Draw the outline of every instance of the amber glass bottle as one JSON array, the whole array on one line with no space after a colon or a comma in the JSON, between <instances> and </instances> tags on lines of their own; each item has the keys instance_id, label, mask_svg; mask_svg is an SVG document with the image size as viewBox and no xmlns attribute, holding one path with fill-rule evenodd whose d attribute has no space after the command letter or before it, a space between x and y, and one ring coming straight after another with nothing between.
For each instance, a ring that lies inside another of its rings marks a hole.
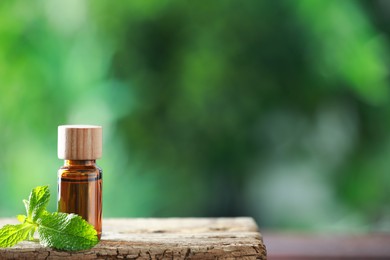
<instances>
[{"instance_id":1,"label":"amber glass bottle","mask_svg":"<svg viewBox=\"0 0 390 260\"><path fill-rule=\"evenodd\" d=\"M94 226L100 240L102 229L102 171L96 164L96 159L101 158L102 152L102 129L100 126L80 125L66 125L58 127L58 157L65 160L64 165L58 170L58 211L62 212L78 214Z\"/></svg>"}]
</instances>

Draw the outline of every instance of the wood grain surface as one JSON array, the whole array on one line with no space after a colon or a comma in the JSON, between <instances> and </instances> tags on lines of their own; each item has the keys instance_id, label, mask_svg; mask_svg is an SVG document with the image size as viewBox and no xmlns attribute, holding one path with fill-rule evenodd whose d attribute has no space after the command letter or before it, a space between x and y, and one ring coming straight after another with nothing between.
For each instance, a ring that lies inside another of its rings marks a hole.
<instances>
[{"instance_id":1,"label":"wood grain surface","mask_svg":"<svg viewBox=\"0 0 390 260\"><path fill-rule=\"evenodd\" d=\"M102 241L95 247L90 250L77 252L65 252L43 247L37 242L23 242L11 248L0 249L0 259L136 259L140 260L149 259L266 259L266 250L256 224L252 218L170 218L162 219L150 218L148 219L104 219L103 224L103 232ZM0 225L15 223L15 219L0 219Z\"/></svg>"}]
</instances>

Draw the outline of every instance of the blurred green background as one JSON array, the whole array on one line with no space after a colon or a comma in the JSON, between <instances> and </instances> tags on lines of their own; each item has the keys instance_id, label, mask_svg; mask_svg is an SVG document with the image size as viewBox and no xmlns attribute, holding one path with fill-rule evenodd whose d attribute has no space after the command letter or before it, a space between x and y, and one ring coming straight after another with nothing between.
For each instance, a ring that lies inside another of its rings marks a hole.
<instances>
[{"instance_id":1,"label":"blurred green background","mask_svg":"<svg viewBox=\"0 0 390 260\"><path fill-rule=\"evenodd\" d=\"M104 157L98 162L104 171L104 217L235 216L249 215L254 217L262 228L349 231L390 230L390 97L389 93L390 1L287 0L273 1L131 1L41 0L30 2L16 0L0 1L0 217L13 216L23 211L22 201L34 186L49 184L52 192L50 210L56 210L56 171L63 162L57 159L57 126L63 124L98 124L104 126Z\"/></svg>"}]
</instances>

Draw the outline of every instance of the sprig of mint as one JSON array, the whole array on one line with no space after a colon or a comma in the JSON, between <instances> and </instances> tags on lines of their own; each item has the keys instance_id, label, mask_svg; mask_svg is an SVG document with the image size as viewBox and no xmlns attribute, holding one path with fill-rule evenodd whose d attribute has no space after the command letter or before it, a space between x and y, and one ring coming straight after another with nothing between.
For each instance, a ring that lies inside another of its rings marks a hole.
<instances>
[{"instance_id":1,"label":"sprig of mint","mask_svg":"<svg viewBox=\"0 0 390 260\"><path fill-rule=\"evenodd\" d=\"M0 247L11 247L23 240L33 240L34 232L38 231L41 245L52 247L61 250L74 251L90 249L99 242L96 231L92 225L76 214L70 214L57 212L51 213L45 210L49 201L50 195L48 186L38 186L32 190L28 200L23 200L26 210L26 215L18 215L17 218L21 223L16 225L6 225L0 229Z\"/></svg>"}]
</instances>

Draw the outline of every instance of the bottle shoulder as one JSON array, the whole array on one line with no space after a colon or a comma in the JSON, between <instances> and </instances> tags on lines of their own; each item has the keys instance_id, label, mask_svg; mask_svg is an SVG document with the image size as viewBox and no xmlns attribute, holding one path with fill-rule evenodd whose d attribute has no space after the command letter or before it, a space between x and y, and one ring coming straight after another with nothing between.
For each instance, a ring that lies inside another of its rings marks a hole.
<instances>
[{"instance_id":1,"label":"bottle shoulder","mask_svg":"<svg viewBox=\"0 0 390 260\"><path fill-rule=\"evenodd\" d=\"M95 165L64 165L59 168L58 172L58 176L61 177L83 176L94 177L92 176L101 177L103 172L101 168L99 166Z\"/></svg>"},{"instance_id":2,"label":"bottle shoulder","mask_svg":"<svg viewBox=\"0 0 390 260\"><path fill-rule=\"evenodd\" d=\"M102 170L99 166L95 164L96 165L64 165L60 166L59 170L73 170L71 171L77 170L86 171L91 170L89 171L94 171L99 170L97 171L102 171Z\"/></svg>"}]
</instances>

